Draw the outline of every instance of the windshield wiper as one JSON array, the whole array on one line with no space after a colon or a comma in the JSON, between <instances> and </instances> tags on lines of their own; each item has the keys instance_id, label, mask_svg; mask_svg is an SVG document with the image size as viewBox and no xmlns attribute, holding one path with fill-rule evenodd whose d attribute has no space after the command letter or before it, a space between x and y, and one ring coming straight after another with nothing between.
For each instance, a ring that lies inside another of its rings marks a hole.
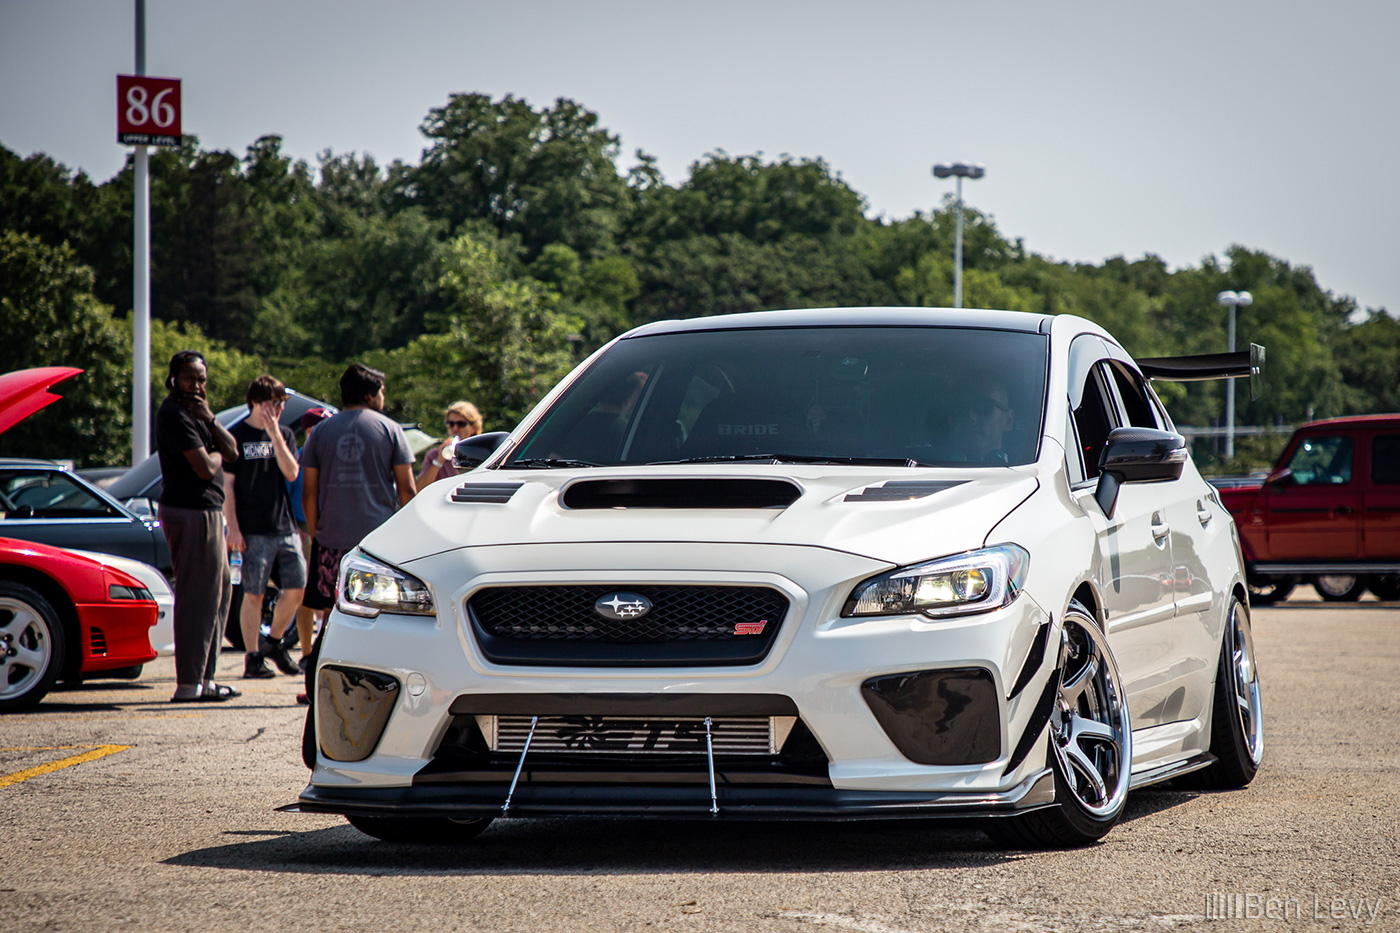
<instances>
[{"instance_id":1,"label":"windshield wiper","mask_svg":"<svg viewBox=\"0 0 1400 933\"><path fill-rule=\"evenodd\" d=\"M915 467L920 465L915 461L905 458L843 457L817 455L805 455L778 453L761 453L755 454L721 455L664 461L652 461L646 465L665 465L740 462L763 462L775 464L787 463L796 464L836 464Z\"/></svg>"},{"instance_id":2,"label":"windshield wiper","mask_svg":"<svg viewBox=\"0 0 1400 933\"><path fill-rule=\"evenodd\" d=\"M602 466L596 463L581 460L558 458L534 458L511 461L506 467L514 467L534 469L571 468L588 468Z\"/></svg>"}]
</instances>

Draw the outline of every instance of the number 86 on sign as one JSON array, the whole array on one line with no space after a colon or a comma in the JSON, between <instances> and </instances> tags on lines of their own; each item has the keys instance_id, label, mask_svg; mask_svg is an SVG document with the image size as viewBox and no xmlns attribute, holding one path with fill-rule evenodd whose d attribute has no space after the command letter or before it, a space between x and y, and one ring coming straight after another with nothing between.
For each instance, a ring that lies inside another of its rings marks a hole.
<instances>
[{"instance_id":1,"label":"number 86 on sign","mask_svg":"<svg viewBox=\"0 0 1400 933\"><path fill-rule=\"evenodd\" d=\"M119 75L117 79L118 101L118 142L130 145L151 145L178 146L181 139L181 120L180 79L145 76Z\"/></svg>"}]
</instances>

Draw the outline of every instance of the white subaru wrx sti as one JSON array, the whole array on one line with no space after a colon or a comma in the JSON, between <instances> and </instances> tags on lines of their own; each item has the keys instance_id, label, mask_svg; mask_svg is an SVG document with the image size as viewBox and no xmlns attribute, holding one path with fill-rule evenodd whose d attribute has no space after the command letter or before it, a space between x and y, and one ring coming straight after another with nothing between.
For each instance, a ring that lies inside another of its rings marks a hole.
<instances>
[{"instance_id":1,"label":"white subaru wrx sti","mask_svg":"<svg viewBox=\"0 0 1400 933\"><path fill-rule=\"evenodd\" d=\"M1224 378L1257 372L1259 353L1135 362L1105 331L1078 317L934 309L834 309L748 314L645 325L610 343L552 391L513 433L474 438L457 446L463 474L430 486L346 558L317 667L306 753L314 775L292 810L338 813L377 838L423 841L469 839L497 817L622 815L735 819L983 816L992 835L1020 845L1075 845L1101 838L1120 816L1129 788L1174 777L1211 788L1247 785L1262 758L1261 711L1241 557L1232 519L1191 462L1148 378Z\"/></svg>"}]
</instances>

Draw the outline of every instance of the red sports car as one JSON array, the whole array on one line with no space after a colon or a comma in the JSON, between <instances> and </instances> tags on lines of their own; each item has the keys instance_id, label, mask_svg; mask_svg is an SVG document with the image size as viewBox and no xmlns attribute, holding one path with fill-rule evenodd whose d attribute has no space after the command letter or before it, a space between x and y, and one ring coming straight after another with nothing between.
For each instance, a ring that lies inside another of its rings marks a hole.
<instances>
[{"instance_id":1,"label":"red sports car","mask_svg":"<svg viewBox=\"0 0 1400 933\"><path fill-rule=\"evenodd\" d=\"M0 537L0 713L34 707L56 682L139 666L156 658L148 635L157 618L157 605L150 591L136 578L89 558L43 544Z\"/></svg>"}]
</instances>

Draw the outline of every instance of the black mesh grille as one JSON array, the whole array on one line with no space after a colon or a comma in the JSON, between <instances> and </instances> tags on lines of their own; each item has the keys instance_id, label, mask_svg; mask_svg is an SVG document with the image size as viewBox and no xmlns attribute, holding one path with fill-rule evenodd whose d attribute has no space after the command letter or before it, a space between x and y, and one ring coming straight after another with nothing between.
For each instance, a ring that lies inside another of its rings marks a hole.
<instances>
[{"instance_id":1,"label":"black mesh grille","mask_svg":"<svg viewBox=\"0 0 1400 933\"><path fill-rule=\"evenodd\" d=\"M557 586L493 587L477 591L468 601L468 611L487 656L502 663L591 664L600 663L629 665L754 663L762 659L780 627L790 603L782 593L766 587L668 585L561 585ZM651 610L638 618L608 619L594 610L598 601L619 593L641 595L651 602Z\"/></svg>"}]
</instances>

